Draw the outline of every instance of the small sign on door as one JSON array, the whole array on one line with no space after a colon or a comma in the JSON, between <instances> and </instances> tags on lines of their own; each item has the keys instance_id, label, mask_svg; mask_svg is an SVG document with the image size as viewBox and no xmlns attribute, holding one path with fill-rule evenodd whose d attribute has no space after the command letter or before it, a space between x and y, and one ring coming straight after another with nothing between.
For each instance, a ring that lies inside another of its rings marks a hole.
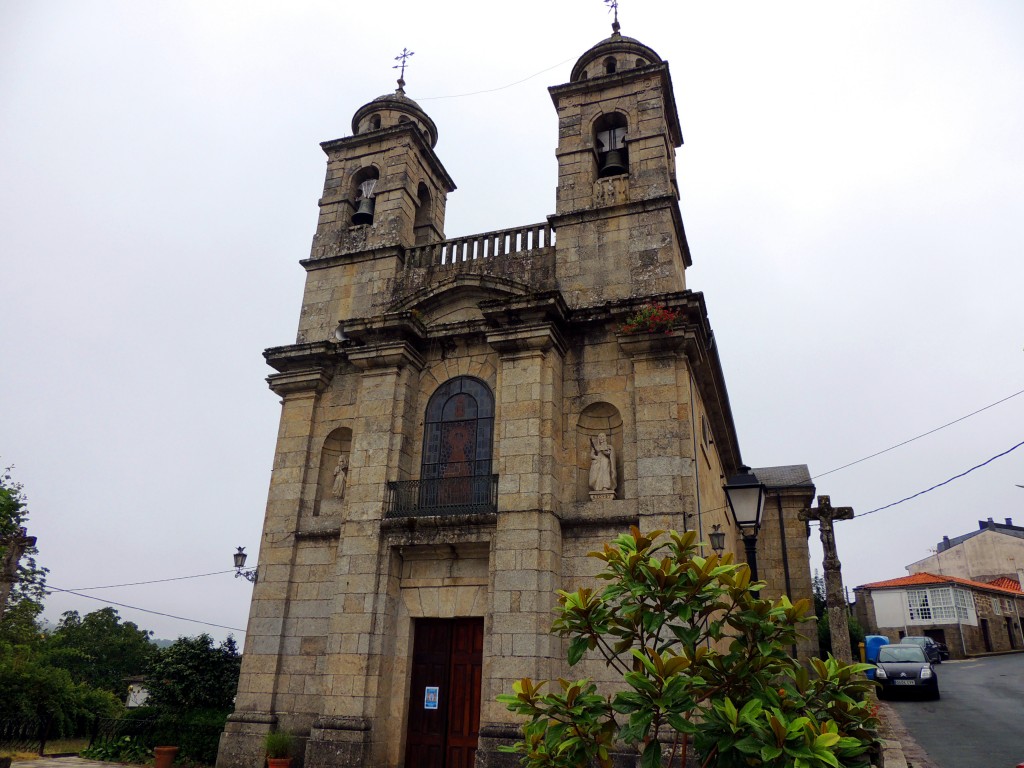
<instances>
[{"instance_id":1,"label":"small sign on door","mask_svg":"<svg viewBox=\"0 0 1024 768\"><path fill-rule=\"evenodd\" d=\"M439 687L435 686L428 686L425 688L424 709L429 710L437 710L439 701Z\"/></svg>"}]
</instances>

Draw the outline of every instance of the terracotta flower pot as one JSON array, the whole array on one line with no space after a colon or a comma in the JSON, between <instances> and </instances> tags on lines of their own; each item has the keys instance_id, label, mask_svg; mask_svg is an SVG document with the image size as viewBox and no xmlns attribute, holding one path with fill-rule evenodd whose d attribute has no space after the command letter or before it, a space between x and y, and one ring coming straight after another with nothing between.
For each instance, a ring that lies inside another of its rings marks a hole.
<instances>
[{"instance_id":1,"label":"terracotta flower pot","mask_svg":"<svg viewBox=\"0 0 1024 768\"><path fill-rule=\"evenodd\" d=\"M292 757L276 758L267 757L268 768L290 768L292 761Z\"/></svg>"},{"instance_id":2,"label":"terracotta flower pot","mask_svg":"<svg viewBox=\"0 0 1024 768\"><path fill-rule=\"evenodd\" d=\"M155 768L171 768L172 765L179 751L179 747L175 746L154 746Z\"/></svg>"}]
</instances>

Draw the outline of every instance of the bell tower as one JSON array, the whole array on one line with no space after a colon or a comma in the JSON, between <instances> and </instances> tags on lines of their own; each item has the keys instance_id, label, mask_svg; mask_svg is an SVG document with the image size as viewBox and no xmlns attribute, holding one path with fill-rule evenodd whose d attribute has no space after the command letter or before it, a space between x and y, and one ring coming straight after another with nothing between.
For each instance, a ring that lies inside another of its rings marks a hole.
<instances>
[{"instance_id":1,"label":"bell tower","mask_svg":"<svg viewBox=\"0 0 1024 768\"><path fill-rule=\"evenodd\" d=\"M446 197L457 188L434 151L439 136L435 123L415 101L405 94L404 80L399 78L396 92L380 96L357 109L352 119L352 135L320 144L327 157L327 172L311 254L302 264L309 273L297 341L308 342L331 340L340 321L374 314L373 307L382 300L378 293L402 269L405 250L419 244L443 241Z\"/></svg>"},{"instance_id":2,"label":"bell tower","mask_svg":"<svg viewBox=\"0 0 1024 768\"><path fill-rule=\"evenodd\" d=\"M684 268L691 263L679 208L674 151L683 143L668 65L652 48L621 34L616 21L612 35L585 52L574 65L569 83L548 88L559 118L558 164L559 168L555 215L549 217L558 234L556 271L559 287L573 307L685 290Z\"/></svg>"}]
</instances>

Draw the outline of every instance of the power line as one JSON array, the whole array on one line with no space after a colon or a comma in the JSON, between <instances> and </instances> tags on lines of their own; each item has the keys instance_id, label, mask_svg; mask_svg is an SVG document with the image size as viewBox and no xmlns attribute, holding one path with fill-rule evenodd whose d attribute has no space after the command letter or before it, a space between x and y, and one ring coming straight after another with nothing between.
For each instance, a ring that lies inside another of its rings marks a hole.
<instances>
[{"instance_id":1,"label":"power line","mask_svg":"<svg viewBox=\"0 0 1024 768\"><path fill-rule=\"evenodd\" d=\"M1024 389L1014 393L965 415L914 437L908 439L859 459L810 477L806 480L777 487L783 489L796 487L863 462L903 446L965 420L1018 396L1024 393ZM920 495L950 482L984 465L980 464L964 473L917 494L914 496ZM703 515L728 509L728 505L701 511ZM883 507L857 516L867 515L888 507ZM892 506L913 497L913 496L887 506ZM1006 454L999 454L996 458ZM1010 451L1019 446L1014 446Z\"/></svg>"},{"instance_id":2,"label":"power line","mask_svg":"<svg viewBox=\"0 0 1024 768\"><path fill-rule=\"evenodd\" d=\"M500 91L521 84L542 74L572 61L573 59L569 58L552 66L537 72L527 77L512 83L494 88L467 93L428 97L417 97L417 101L426 101L468 97L478 95Z\"/></svg>"},{"instance_id":3,"label":"power line","mask_svg":"<svg viewBox=\"0 0 1024 768\"><path fill-rule=\"evenodd\" d=\"M919 435L903 441L877 452L814 476L812 480L818 479L827 475L858 464L930 435L989 409L1020 395L1024 393L1024 389L1010 395L961 417Z\"/></svg>"},{"instance_id":4,"label":"power line","mask_svg":"<svg viewBox=\"0 0 1024 768\"><path fill-rule=\"evenodd\" d=\"M153 580L110 585L74 588L66 591L88 591L139 585L143 585L206 577L216 575L220 575L233 572L236 569L229 569L220 571L186 576L175 577Z\"/></svg>"},{"instance_id":5,"label":"power line","mask_svg":"<svg viewBox=\"0 0 1024 768\"><path fill-rule=\"evenodd\" d=\"M1024 440L1014 446L1000 453L973 467L931 487L897 501L869 511L855 515L855 517L863 517L892 507L918 497L931 491L946 485L969 474L974 471L1008 454L1024 445Z\"/></svg>"},{"instance_id":6,"label":"power line","mask_svg":"<svg viewBox=\"0 0 1024 768\"><path fill-rule=\"evenodd\" d=\"M69 594L84 598L93 600L120 607L160 616L208 626L231 630L245 634L245 630L238 628L166 613L143 608L113 601L89 595L82 594L76 591L58 588L47 584L46 590Z\"/></svg>"}]
</instances>

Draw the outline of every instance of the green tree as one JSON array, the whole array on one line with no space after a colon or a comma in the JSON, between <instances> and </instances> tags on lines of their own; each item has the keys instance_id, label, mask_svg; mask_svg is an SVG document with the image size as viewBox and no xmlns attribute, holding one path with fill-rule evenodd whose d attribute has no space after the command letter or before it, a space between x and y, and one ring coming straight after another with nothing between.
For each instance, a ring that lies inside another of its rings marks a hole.
<instances>
[{"instance_id":1,"label":"green tree","mask_svg":"<svg viewBox=\"0 0 1024 768\"><path fill-rule=\"evenodd\" d=\"M109 607L81 616L76 610L63 613L57 628L50 633L47 639L50 663L68 671L74 680L113 693L122 699L127 695L128 683L125 678L143 674L158 651L150 641L151 632L141 629L133 622L121 620L116 609Z\"/></svg>"},{"instance_id":2,"label":"green tree","mask_svg":"<svg viewBox=\"0 0 1024 768\"><path fill-rule=\"evenodd\" d=\"M158 708L175 712L202 710L230 711L237 689L241 658L232 635L216 646L212 637L205 633L194 637L181 637L170 646L159 650L148 669L147 686L150 693L149 703Z\"/></svg>"},{"instance_id":3,"label":"green tree","mask_svg":"<svg viewBox=\"0 0 1024 768\"><path fill-rule=\"evenodd\" d=\"M42 609L42 601L45 594L45 578L47 570L38 566L35 559L38 554L37 548L33 545L21 548L20 556L12 550L16 541L22 538L28 522L28 511L22 485L13 480L10 467L0 471L0 563L6 563L10 557L17 557L10 592L5 606L0 606L0 638L15 642L27 640L30 635L37 633L36 620Z\"/></svg>"},{"instance_id":4,"label":"green tree","mask_svg":"<svg viewBox=\"0 0 1024 768\"><path fill-rule=\"evenodd\" d=\"M645 535L634 529L592 555L605 563L599 577L609 582L602 590L559 591L560 608L552 630L568 640L568 662L573 667L590 653L616 672L617 689L608 694L589 680L560 681L549 690L527 678L514 683L513 693L498 697L510 710L526 717L523 740L505 750L522 755L521 764L530 768L572 768L585 765L612 766L612 750L624 748L638 751L642 768L685 765L691 746L704 765L719 768L838 768L867 765L866 755L877 727L865 694L871 685L861 675L868 665L843 666L833 659L813 660L809 671L788 654L809 603L759 599L763 582L751 583L749 567L732 564L731 557L700 556L694 534L657 531Z\"/></svg>"}]
</instances>

